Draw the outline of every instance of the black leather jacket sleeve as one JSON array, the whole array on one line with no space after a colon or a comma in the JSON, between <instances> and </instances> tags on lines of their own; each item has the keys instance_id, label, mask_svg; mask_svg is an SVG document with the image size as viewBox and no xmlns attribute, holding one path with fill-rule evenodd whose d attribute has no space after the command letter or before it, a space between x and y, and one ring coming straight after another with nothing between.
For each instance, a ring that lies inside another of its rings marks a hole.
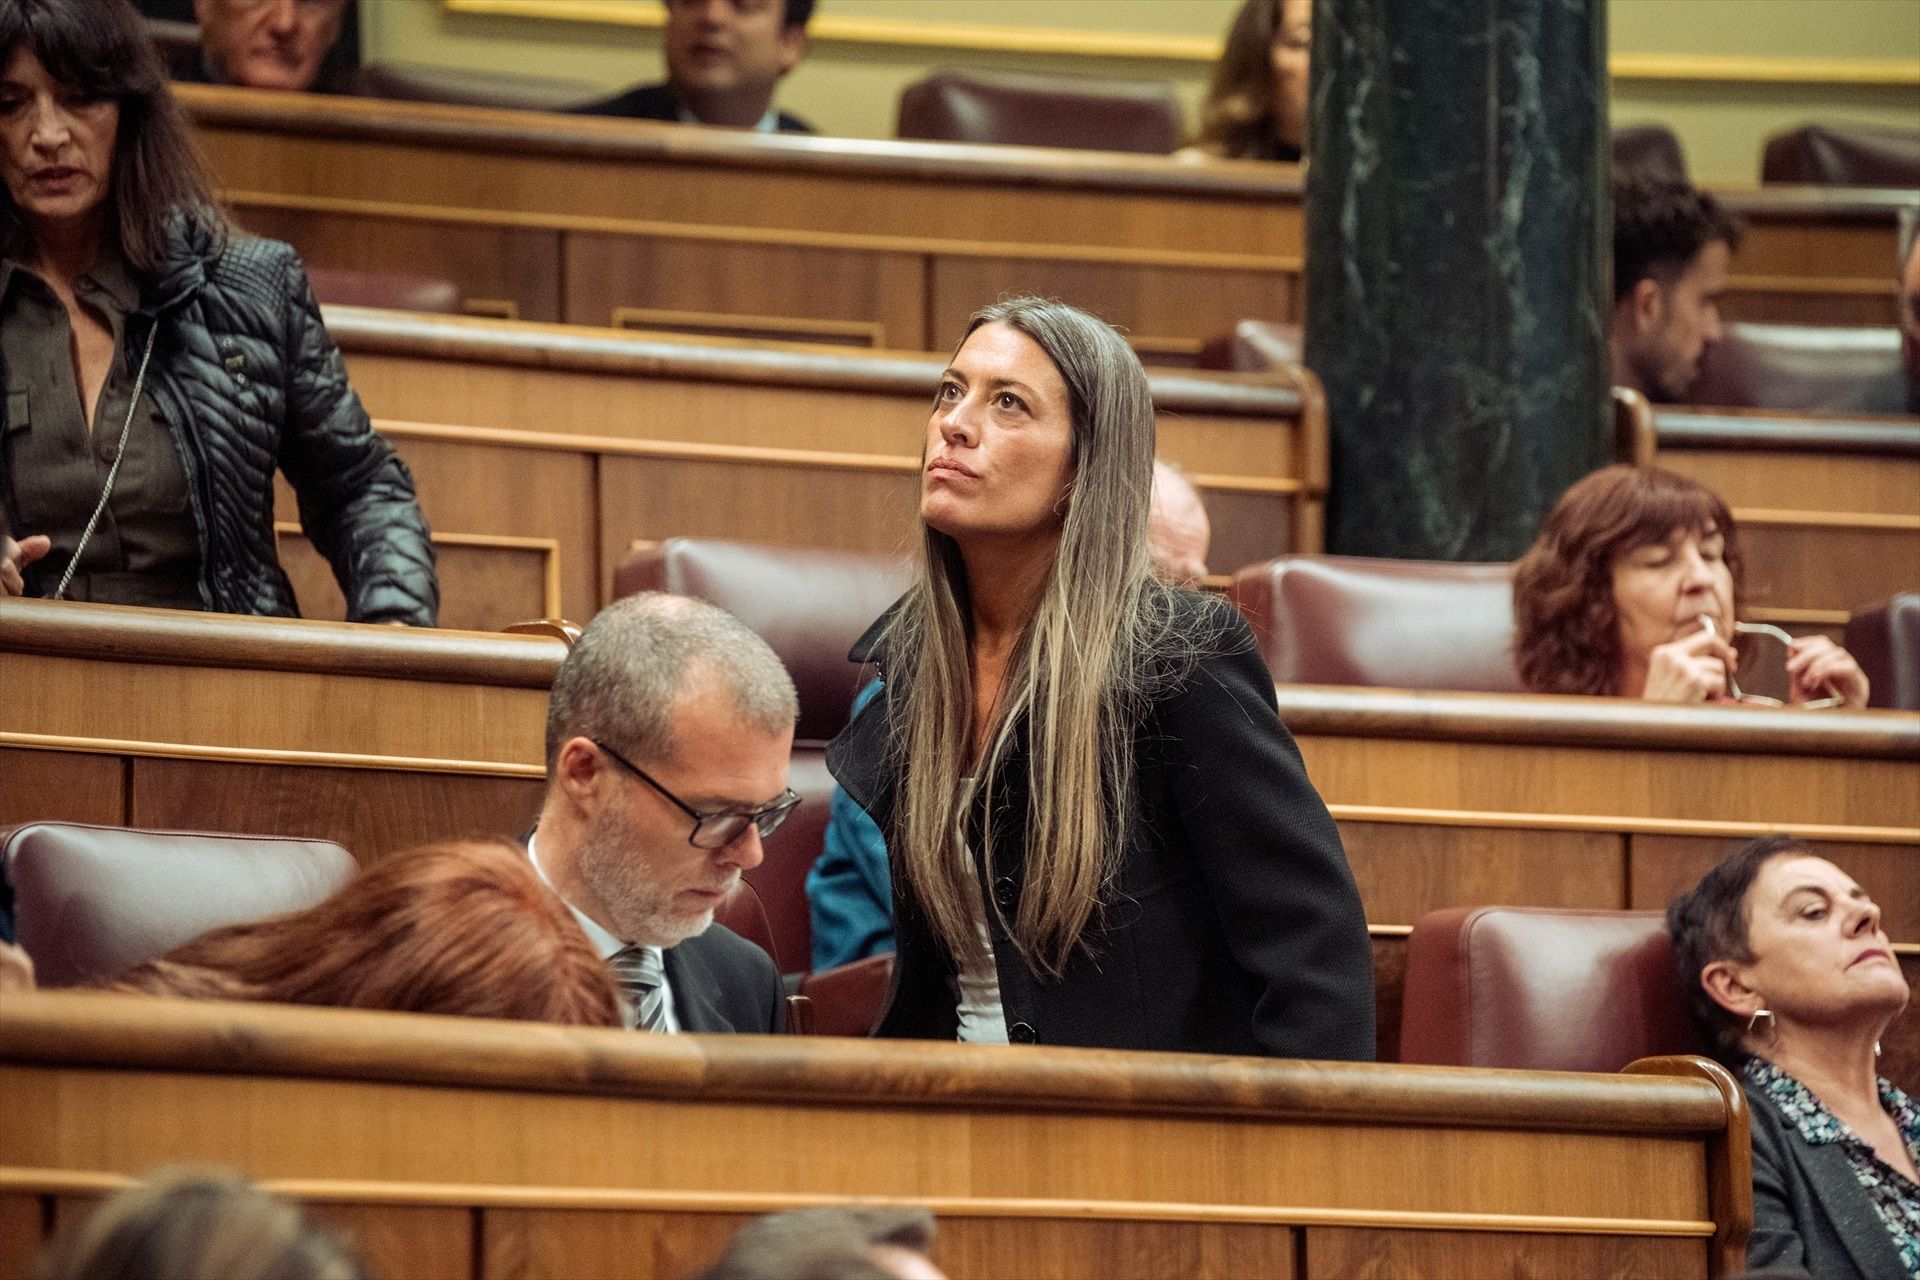
<instances>
[{"instance_id":1,"label":"black leather jacket sleeve","mask_svg":"<svg viewBox=\"0 0 1920 1280\"><path fill-rule=\"evenodd\" d=\"M329 563L344 592L349 621L433 626L436 620L439 594L429 531L415 497L414 481L405 465L375 430L348 380L343 358L325 329L301 261L289 253L284 266L286 409L279 464L296 492L304 532Z\"/></svg>"}]
</instances>

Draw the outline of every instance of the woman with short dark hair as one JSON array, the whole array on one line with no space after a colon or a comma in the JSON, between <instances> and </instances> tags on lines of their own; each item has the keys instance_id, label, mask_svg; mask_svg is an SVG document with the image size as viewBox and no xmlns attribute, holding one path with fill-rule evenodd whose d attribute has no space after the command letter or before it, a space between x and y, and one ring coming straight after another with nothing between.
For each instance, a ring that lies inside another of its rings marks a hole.
<instances>
[{"instance_id":1,"label":"woman with short dark hair","mask_svg":"<svg viewBox=\"0 0 1920 1280\"><path fill-rule=\"evenodd\" d=\"M430 544L407 469L372 429L322 323L300 262L288 246L235 233L217 207L142 20L125 0L8 0L0 9L0 353L6 396L0 446L0 587L10 594L241 613L295 615L297 602L277 559L272 477L283 470L298 497L303 527L341 582L349 620L433 625L439 599Z\"/></svg>"},{"instance_id":2,"label":"woman with short dark hair","mask_svg":"<svg viewBox=\"0 0 1920 1280\"><path fill-rule=\"evenodd\" d=\"M1732 696L1739 657L1733 642L1741 604L1742 560L1737 525L1725 502L1701 483L1663 468L1620 464L1592 473L1569 488L1546 517L1537 540L1516 565L1514 578L1515 656L1521 680L1533 692L1620 696L1667 702L1723 701ZM1867 676L1846 651L1822 635L1794 638L1785 659L1791 703L1866 706L1869 692Z\"/></svg>"},{"instance_id":3,"label":"woman with short dark hair","mask_svg":"<svg viewBox=\"0 0 1920 1280\"><path fill-rule=\"evenodd\" d=\"M1773 837L1752 842L1728 857L1667 911L1678 977L1700 1023L1740 1075L1750 1104L1755 1216L1747 1262L1757 1272L1819 1276L1825 1280L1920 1275L1920 1111L1905 1093L1877 1074L1878 1040L1909 1000L1909 986L1881 923L1881 911L1850 877L1799 840Z\"/></svg>"},{"instance_id":4,"label":"woman with short dark hair","mask_svg":"<svg viewBox=\"0 0 1920 1280\"><path fill-rule=\"evenodd\" d=\"M879 1035L1356 1059L1373 1056L1372 962L1360 901L1334 825L1277 713L1272 681L1245 622L1225 601L1155 581L1146 535L1155 445L1152 394L1137 356L1108 324L1060 302L1022 297L977 312L940 380L926 427L919 509L923 532L916 584L856 645L855 660L878 662L884 687L829 748L829 764L846 792L880 824L893 865L897 950L895 991Z\"/></svg>"}]
</instances>

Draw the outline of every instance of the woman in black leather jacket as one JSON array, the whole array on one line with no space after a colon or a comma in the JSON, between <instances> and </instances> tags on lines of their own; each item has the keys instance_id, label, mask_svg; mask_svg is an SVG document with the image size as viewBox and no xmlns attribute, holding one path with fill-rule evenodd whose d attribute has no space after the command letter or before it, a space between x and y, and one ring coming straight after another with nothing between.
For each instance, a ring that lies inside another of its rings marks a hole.
<instances>
[{"instance_id":1,"label":"woman in black leather jacket","mask_svg":"<svg viewBox=\"0 0 1920 1280\"><path fill-rule=\"evenodd\" d=\"M6 395L0 470L0 584L10 594L253 614L296 615L296 599L275 555L272 475L283 470L298 496L303 528L332 566L353 621L433 625L439 599L431 546L408 471L371 426L321 320L300 262L288 246L235 233L217 208L140 17L124 0L7 0L0 20L0 370Z\"/></svg>"}]
</instances>

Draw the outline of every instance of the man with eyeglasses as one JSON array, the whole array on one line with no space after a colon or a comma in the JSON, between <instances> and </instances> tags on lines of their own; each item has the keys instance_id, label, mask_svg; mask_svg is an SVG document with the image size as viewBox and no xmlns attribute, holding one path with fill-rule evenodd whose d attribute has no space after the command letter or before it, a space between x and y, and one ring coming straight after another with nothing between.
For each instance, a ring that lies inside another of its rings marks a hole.
<instances>
[{"instance_id":1,"label":"man with eyeglasses","mask_svg":"<svg viewBox=\"0 0 1920 1280\"><path fill-rule=\"evenodd\" d=\"M765 951L712 921L716 908L763 855L762 844L799 803L786 783L798 702L790 676L766 644L727 612L699 601L647 593L617 601L595 617L559 669L552 690L546 734L548 786L537 827L527 843L533 861L610 964L627 997L629 1026L657 1031L770 1033L783 1028L784 997L778 972Z\"/></svg>"}]
</instances>

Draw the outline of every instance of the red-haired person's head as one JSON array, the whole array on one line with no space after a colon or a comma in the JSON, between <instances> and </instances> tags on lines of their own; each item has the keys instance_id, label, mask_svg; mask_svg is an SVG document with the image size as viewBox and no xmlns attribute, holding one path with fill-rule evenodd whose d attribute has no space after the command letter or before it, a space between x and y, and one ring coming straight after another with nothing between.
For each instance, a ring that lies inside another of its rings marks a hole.
<instances>
[{"instance_id":1,"label":"red-haired person's head","mask_svg":"<svg viewBox=\"0 0 1920 1280\"><path fill-rule=\"evenodd\" d=\"M1702 629L1701 617L1711 617L1720 637L1731 636L1741 564L1737 530L1726 503L1700 483L1665 469L1621 464L1597 471L1570 487L1546 517L1537 540L1515 567L1516 661L1524 684L1533 692L1638 696L1630 676L1645 666L1652 648ZM1639 573L1662 570L1663 588L1636 594Z\"/></svg>"},{"instance_id":2,"label":"red-haired person's head","mask_svg":"<svg viewBox=\"0 0 1920 1280\"><path fill-rule=\"evenodd\" d=\"M129 971L111 984L118 990L203 998L225 998L617 1027L621 1024L619 997L612 975L563 902L549 889L518 846L493 840L435 844L400 853L360 872L330 899L306 910L222 928Z\"/></svg>"}]
</instances>

